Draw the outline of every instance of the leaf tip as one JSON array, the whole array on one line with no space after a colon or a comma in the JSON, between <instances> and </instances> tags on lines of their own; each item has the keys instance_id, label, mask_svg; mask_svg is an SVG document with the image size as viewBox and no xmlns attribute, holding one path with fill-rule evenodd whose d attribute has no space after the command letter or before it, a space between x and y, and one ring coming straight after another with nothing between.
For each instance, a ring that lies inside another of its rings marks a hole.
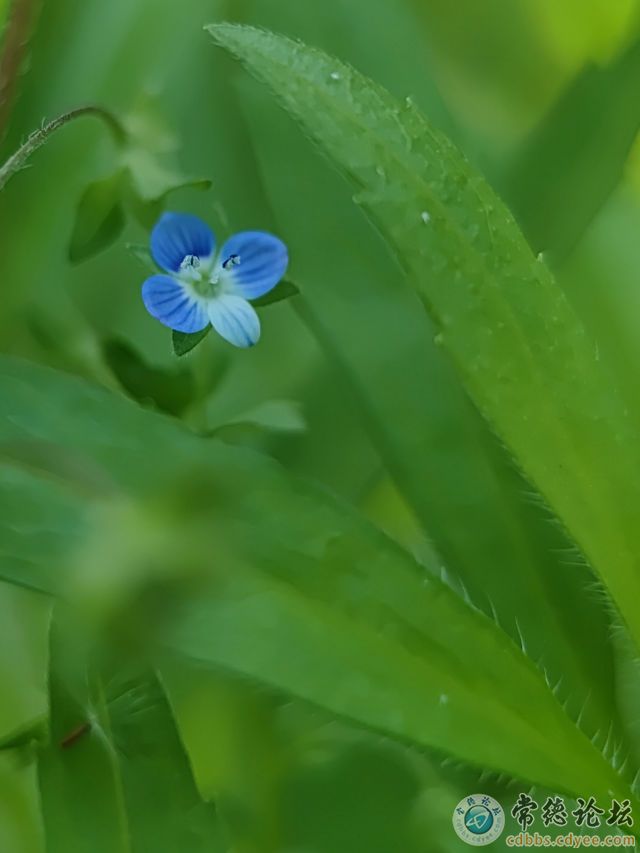
<instances>
[{"instance_id":1,"label":"leaf tip","mask_svg":"<svg viewBox=\"0 0 640 853\"><path fill-rule=\"evenodd\" d=\"M265 36L269 34L269 31L261 28L232 22L220 22L214 24L206 25L205 29L211 36L217 45L235 54L236 54L241 47L243 41L252 36Z\"/></svg>"}]
</instances>

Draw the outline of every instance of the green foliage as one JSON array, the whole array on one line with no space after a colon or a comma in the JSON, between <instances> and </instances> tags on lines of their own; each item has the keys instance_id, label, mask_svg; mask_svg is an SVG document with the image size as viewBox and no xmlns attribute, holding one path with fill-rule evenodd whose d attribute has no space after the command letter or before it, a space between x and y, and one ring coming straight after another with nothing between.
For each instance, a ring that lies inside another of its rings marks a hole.
<instances>
[{"instance_id":1,"label":"green foliage","mask_svg":"<svg viewBox=\"0 0 640 853\"><path fill-rule=\"evenodd\" d=\"M292 282L284 279L272 290L251 302L256 307L264 307L295 296L300 292L298 287Z\"/></svg>"},{"instance_id":2,"label":"green foliage","mask_svg":"<svg viewBox=\"0 0 640 853\"><path fill-rule=\"evenodd\" d=\"M50 742L39 758L39 785L48 851L92 849L109 853L179 849L193 851L214 851L222 849L214 808L200 801L166 701L154 675L121 665L116 673L100 672L83 658L83 652L76 646L77 635L67 636L65 627L56 624L52 636L50 685Z\"/></svg>"},{"instance_id":3,"label":"green foliage","mask_svg":"<svg viewBox=\"0 0 640 853\"><path fill-rule=\"evenodd\" d=\"M76 221L69 248L69 257L72 262L78 262L86 259L112 244L120 235L125 225L125 216L121 201L121 189L124 177L122 172L118 171L112 176L96 181L88 186L79 202Z\"/></svg>"},{"instance_id":4,"label":"green foliage","mask_svg":"<svg viewBox=\"0 0 640 853\"><path fill-rule=\"evenodd\" d=\"M198 346L199 343L205 339L211 330L211 326L207 326L200 332L194 332L194 334L190 334L186 332L171 332L171 342L173 346L173 351L178 358L189 353Z\"/></svg>"},{"instance_id":5,"label":"green foliage","mask_svg":"<svg viewBox=\"0 0 640 853\"><path fill-rule=\"evenodd\" d=\"M604 68L588 67L572 83L519 152L507 178L507 194L533 248L548 253L556 262L567 256L621 179L625 163L640 127L640 113L629 108L640 79L640 42L636 39L625 52Z\"/></svg>"},{"instance_id":6,"label":"green foliage","mask_svg":"<svg viewBox=\"0 0 640 853\"><path fill-rule=\"evenodd\" d=\"M349 202L337 177L332 182L325 166L304 143L295 148L296 156L282 163L281 147L291 148L300 135L296 127L253 92L246 102L276 209L281 229L290 236L305 283L305 296L294 303L297 312L319 344L333 370L330 383L344 389L344 400L352 405L394 483L442 562L444 576L520 643L524 636L529 656L543 664L553 685L561 681L561 695L576 717L581 712L589 730L597 731L603 717L616 720L614 679L608 620L588 585L594 577L557 525L549 524L549 514L463 392L442 347L434 343L435 332L366 223ZM318 206L300 221L297 182L286 177L304 173ZM354 260L349 243L335 242L335 215L364 255ZM312 469L314 476L327 478L322 462ZM367 323L358 321L363 304L367 306ZM382 522L388 523L389 508L383 503ZM586 708L581 703L587 693L592 697ZM509 567L510 582L505 584L505 567Z\"/></svg>"},{"instance_id":7,"label":"green foliage","mask_svg":"<svg viewBox=\"0 0 640 853\"><path fill-rule=\"evenodd\" d=\"M172 331L172 346L175 355L179 357L186 355L190 352L200 343L204 340L211 330L211 325L199 332L193 334L176 331Z\"/></svg>"},{"instance_id":8,"label":"green foliage","mask_svg":"<svg viewBox=\"0 0 640 853\"><path fill-rule=\"evenodd\" d=\"M188 583L190 570L205 576L203 591L185 604L179 621L166 625L165 645L196 662L235 671L401 740L446 750L477 764L576 794L584 784L603 795L624 785L599 752L565 715L542 675L497 627L460 600L438 579L429 575L384 536L312 486L290 481L274 466L250 454L195 437L118 398L20 362L2 362L3 385L7 389L0 412L1 438L8 443L15 439L13 426L1 413L11 411L34 443L45 436L64 452L74 451L93 465L107 466L119 489L144 495L153 470L157 493L176 491L175 478L184 483L185 472L201 472L181 494L175 513L186 513L187 528L177 527L170 548L160 526L142 505L139 520L151 538L133 538L117 515L100 537L118 544L103 552L103 561L121 566L109 593L94 568L98 587L79 585L86 604L98 596L112 607L150 584L179 575ZM34 567L27 578L31 586L56 594L65 590L49 562ZM208 570L205 557L215 543L226 559ZM64 404L61 410L40 415L49 394ZM114 436L116 422L122 450L105 443L105 436ZM477 724L488 734L487 742L474 736ZM20 542L13 543L14 559L21 559ZM208 494L206 482L216 482L216 494ZM277 505L280 523L267 511ZM341 589L353 590L345 599Z\"/></svg>"},{"instance_id":9,"label":"green foliage","mask_svg":"<svg viewBox=\"0 0 640 853\"><path fill-rule=\"evenodd\" d=\"M128 126L117 125L117 169L113 175L91 183L84 191L79 201L69 248L69 257L72 262L84 261L112 245L124 230L127 208L145 228L151 228L162 212L171 193L186 189L207 190L211 187L211 180L191 178L165 165L159 155L166 150L167 140L158 146L157 137L160 131L144 111L130 118ZM174 144L172 138L169 147Z\"/></svg>"},{"instance_id":10,"label":"green foliage","mask_svg":"<svg viewBox=\"0 0 640 853\"><path fill-rule=\"evenodd\" d=\"M445 138L433 130L410 102L401 105L349 67L320 52L258 30L222 24L209 28L217 42L241 58L254 73L274 88L284 103L359 189L356 199L387 237L437 325L437 342L451 353L475 402L518 458L523 470L540 490L605 581L636 642L640 644L640 623L633 603L640 591L635 569L635 516L620 508L636 506L640 497L630 471L639 468L635 414L617 389L606 364L599 360L597 348L542 261L532 255L509 211Z\"/></svg>"},{"instance_id":11,"label":"green foliage","mask_svg":"<svg viewBox=\"0 0 640 853\"><path fill-rule=\"evenodd\" d=\"M126 342L117 340L106 340L103 345L103 354L106 362L123 388L130 396L144 404L152 404L168 414L179 415L184 412L195 399L196 389L193 375L187 369L164 370L148 366L134 348Z\"/></svg>"},{"instance_id":12,"label":"green foliage","mask_svg":"<svg viewBox=\"0 0 640 853\"><path fill-rule=\"evenodd\" d=\"M44 4L25 73L13 106L5 153L41 150L0 168L3 241L0 304L0 849L15 853L176 853L354 853L459 853L467 848L450 827L454 804L473 791L494 795L505 808L508 833L521 831L509 812L519 792L562 794L571 810L577 797L630 799L639 819L640 735L638 724L638 462L636 233L640 220L633 96L638 60L633 0L539 0L442 3L438 0L328 0L320 5L271 0L194 1L188 12L167 0L120 0L90 9L77 0ZM213 226L218 239L247 228L266 229L286 240L298 286L286 281L254 304L264 308L260 346L237 352L216 335L172 335L148 317L140 300L140 281L154 269L147 236L170 192L172 209L192 210ZM217 51L196 25L209 16L253 24L213 24ZM77 123L49 143L49 132L82 114L103 120ZM212 175L214 194L191 192L209 185L189 175ZM60 115L66 104L94 104ZM35 130L42 115L61 117Z\"/></svg>"}]
</instances>

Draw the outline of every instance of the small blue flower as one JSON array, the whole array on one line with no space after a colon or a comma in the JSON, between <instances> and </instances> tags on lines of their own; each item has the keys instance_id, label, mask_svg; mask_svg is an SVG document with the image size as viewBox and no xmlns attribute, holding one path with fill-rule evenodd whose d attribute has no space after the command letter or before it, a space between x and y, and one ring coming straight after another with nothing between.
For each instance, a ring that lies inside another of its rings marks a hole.
<instances>
[{"instance_id":1,"label":"small blue flower","mask_svg":"<svg viewBox=\"0 0 640 853\"><path fill-rule=\"evenodd\" d=\"M236 347L248 347L256 344L260 336L260 323L257 313L248 300L257 299L275 287L285 274L288 263L287 248L281 240L265 232L255 231L240 232L232 237L216 252L215 239L211 229L197 217L189 214L165 213L152 230L150 247L153 260L168 273L155 275L145 281L142 288L142 296L145 307L154 318L175 331L193 333L201 331L210 323L221 336Z\"/></svg>"}]
</instances>

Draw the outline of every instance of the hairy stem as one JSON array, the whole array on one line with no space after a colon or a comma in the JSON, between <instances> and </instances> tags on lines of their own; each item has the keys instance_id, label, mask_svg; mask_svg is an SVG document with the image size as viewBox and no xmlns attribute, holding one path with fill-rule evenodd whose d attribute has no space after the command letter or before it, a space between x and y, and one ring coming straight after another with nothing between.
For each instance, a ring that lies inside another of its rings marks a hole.
<instances>
[{"instance_id":1,"label":"hairy stem","mask_svg":"<svg viewBox=\"0 0 640 853\"><path fill-rule=\"evenodd\" d=\"M48 140L51 135L70 122L84 116L91 116L101 119L109 128L117 144L123 144L127 136L126 130L116 116L104 108L92 104L74 109L57 117L30 135L26 141L0 168L0 192L12 176L23 167L31 155Z\"/></svg>"}]
</instances>

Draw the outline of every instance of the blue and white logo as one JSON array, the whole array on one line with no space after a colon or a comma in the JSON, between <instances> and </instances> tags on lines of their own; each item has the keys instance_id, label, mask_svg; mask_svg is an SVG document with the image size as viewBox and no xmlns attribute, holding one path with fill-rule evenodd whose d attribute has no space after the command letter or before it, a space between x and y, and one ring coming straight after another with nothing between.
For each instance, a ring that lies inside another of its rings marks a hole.
<instances>
[{"instance_id":1,"label":"blue and white logo","mask_svg":"<svg viewBox=\"0 0 640 853\"><path fill-rule=\"evenodd\" d=\"M504 828L505 822L504 811L498 802L490 796L482 794L475 794L466 797L458 803L453 814L453 826L458 836L466 843L473 846L482 846L490 844L500 836Z\"/></svg>"}]
</instances>

